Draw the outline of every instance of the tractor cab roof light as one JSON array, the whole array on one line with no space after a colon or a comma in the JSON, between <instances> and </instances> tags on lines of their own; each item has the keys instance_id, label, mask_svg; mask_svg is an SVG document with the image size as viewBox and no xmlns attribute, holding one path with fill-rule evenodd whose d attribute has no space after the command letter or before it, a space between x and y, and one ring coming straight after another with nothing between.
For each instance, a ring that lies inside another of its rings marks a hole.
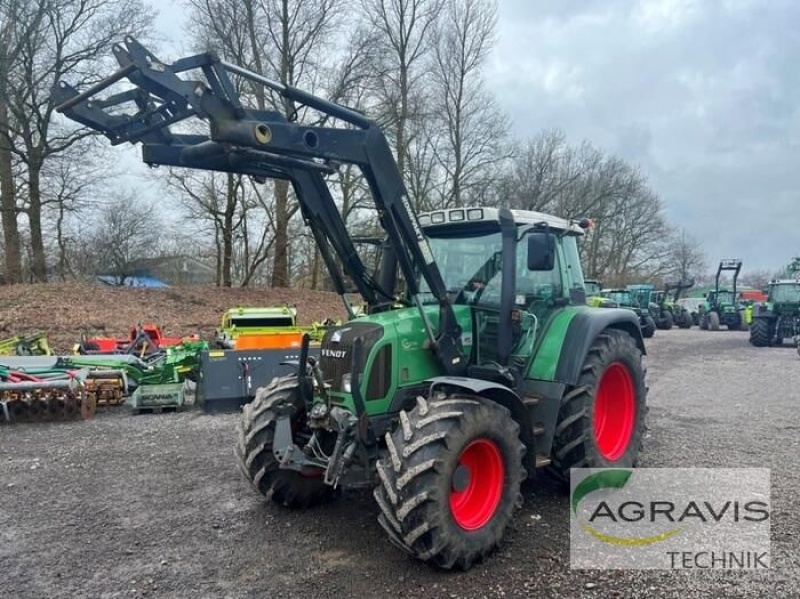
<instances>
[{"instance_id":1,"label":"tractor cab roof light","mask_svg":"<svg viewBox=\"0 0 800 599\"><path fill-rule=\"evenodd\" d=\"M437 212L433 212L431 215L431 222L434 223L441 223L445 222L445 216L444 212L438 211Z\"/></svg>"},{"instance_id":2,"label":"tractor cab roof light","mask_svg":"<svg viewBox=\"0 0 800 599\"><path fill-rule=\"evenodd\" d=\"M471 209L467 211L467 220L482 220L484 216L483 209Z\"/></svg>"},{"instance_id":3,"label":"tractor cab roof light","mask_svg":"<svg viewBox=\"0 0 800 599\"><path fill-rule=\"evenodd\" d=\"M450 221L463 221L464 219L464 211L462 210L454 210L450 211L449 216Z\"/></svg>"}]
</instances>

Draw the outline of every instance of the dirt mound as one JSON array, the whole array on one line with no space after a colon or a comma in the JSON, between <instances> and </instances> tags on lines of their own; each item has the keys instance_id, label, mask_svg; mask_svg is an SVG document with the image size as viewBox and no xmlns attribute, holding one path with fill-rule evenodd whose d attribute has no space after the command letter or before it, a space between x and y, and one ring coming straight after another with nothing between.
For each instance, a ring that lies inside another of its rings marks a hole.
<instances>
[{"instance_id":1,"label":"dirt mound","mask_svg":"<svg viewBox=\"0 0 800 599\"><path fill-rule=\"evenodd\" d=\"M335 293L297 289L191 287L173 287L160 289L115 287L93 284L63 283L0 286L0 339L43 331L47 333L50 344L58 353L69 352L82 333L125 336L130 326L138 322L155 322L161 326L165 334L175 336L199 333L205 338L212 336L225 310L233 307L296 306L300 324L309 324L327 317L343 318L345 313L341 300Z\"/></svg>"}]
</instances>

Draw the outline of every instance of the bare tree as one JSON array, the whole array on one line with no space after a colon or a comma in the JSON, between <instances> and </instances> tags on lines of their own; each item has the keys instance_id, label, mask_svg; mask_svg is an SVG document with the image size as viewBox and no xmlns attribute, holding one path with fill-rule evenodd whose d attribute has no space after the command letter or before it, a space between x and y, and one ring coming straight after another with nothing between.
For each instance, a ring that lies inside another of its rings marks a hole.
<instances>
[{"instance_id":1,"label":"bare tree","mask_svg":"<svg viewBox=\"0 0 800 599\"><path fill-rule=\"evenodd\" d=\"M140 260L155 257L159 252L159 236L165 233L163 225L157 220L155 207L140 200L127 196L121 196L98 209L94 233L89 237L97 259L96 268L106 274L113 275L118 285L123 285L128 278L136 274L135 263Z\"/></svg>"},{"instance_id":2,"label":"bare tree","mask_svg":"<svg viewBox=\"0 0 800 599\"><path fill-rule=\"evenodd\" d=\"M670 275L679 280L685 281L693 278L697 279L707 270L708 266L707 256L699 241L692 236L684 229L679 229L672 235L667 247L666 264Z\"/></svg>"},{"instance_id":3,"label":"bare tree","mask_svg":"<svg viewBox=\"0 0 800 599\"><path fill-rule=\"evenodd\" d=\"M341 0L195 0L188 0L193 9L194 32L199 44L219 50L230 59L256 71L276 78L288 85L315 88L322 73L330 63L331 47L345 2ZM289 223L298 208L291 196L288 182L278 179L273 186L273 198L274 238L270 244L273 252L272 287L284 287L290 284L289 261ZM252 86L248 90L258 108L273 107L290 118L298 118L298 107L294 102L258 87Z\"/></svg>"},{"instance_id":4,"label":"bare tree","mask_svg":"<svg viewBox=\"0 0 800 599\"><path fill-rule=\"evenodd\" d=\"M0 6L0 219L2 219L5 263L5 282L10 283L22 283L22 258L21 243L17 219L19 211L17 204L17 183L15 179L11 113L8 102L15 91L16 82L12 80L19 68L20 57L27 38L40 27L46 11L46 2L42 0L5 0Z\"/></svg>"},{"instance_id":5,"label":"bare tree","mask_svg":"<svg viewBox=\"0 0 800 599\"><path fill-rule=\"evenodd\" d=\"M445 0L360 0L366 27L371 31L373 44L370 53L373 63L373 85L377 98L376 112L382 115L381 119L394 143L394 152L401 174L409 179L409 150L415 140L414 133L420 130L419 121L425 117L425 89L436 39L434 34ZM413 197L415 205L419 210L419 197Z\"/></svg>"},{"instance_id":6,"label":"bare tree","mask_svg":"<svg viewBox=\"0 0 800 599\"><path fill-rule=\"evenodd\" d=\"M33 279L42 281L48 277L43 230L43 171L48 160L66 151L93 132L55 118L51 89L60 79L68 79L79 88L98 80L102 65L112 44L125 34L139 34L151 23L152 17L142 0L38 0L32 4L37 12L33 15L36 26L28 28L24 37L20 39L16 62L7 71L5 84L0 83L0 104L6 102L9 117L6 143L24 165L26 190L22 210L27 214L29 223Z\"/></svg>"},{"instance_id":7,"label":"bare tree","mask_svg":"<svg viewBox=\"0 0 800 599\"><path fill-rule=\"evenodd\" d=\"M441 128L446 132L430 141L444 175L443 205L448 206L461 206L493 177L492 168L504 160L503 143L509 123L483 85L483 66L495 40L496 4L494 0L451 0L442 11L434 53L435 57L433 73L433 114L441 120Z\"/></svg>"}]
</instances>

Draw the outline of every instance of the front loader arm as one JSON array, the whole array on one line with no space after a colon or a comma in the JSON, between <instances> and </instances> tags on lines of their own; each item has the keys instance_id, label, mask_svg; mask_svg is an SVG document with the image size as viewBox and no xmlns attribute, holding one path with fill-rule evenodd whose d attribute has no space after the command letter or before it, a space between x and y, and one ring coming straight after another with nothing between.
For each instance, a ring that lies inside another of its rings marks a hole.
<instances>
[{"instance_id":1,"label":"front loader arm","mask_svg":"<svg viewBox=\"0 0 800 599\"><path fill-rule=\"evenodd\" d=\"M329 242L371 309L380 309L381 302L394 291L378 288L360 259L322 175L333 172L340 163L357 165L367 181L379 218L407 284L409 293L419 306L435 352L446 374L461 375L467 367L459 329L447 290L428 243L409 202L402 177L387 140L380 128L363 114L220 60L214 53L198 54L166 65L133 38L127 37L124 45L116 44L112 50L121 68L111 76L81 93L62 80L53 90L58 112L104 134L113 144L143 143L143 162L250 175L258 179L283 178L293 182L304 215L318 243L323 238ZM267 87L286 98L348 124L348 128L305 125L290 121L276 111L245 108L229 75L240 76ZM420 307L418 273L424 278L440 306L439 330L435 331ZM169 128L192 117L208 122L207 134L174 133ZM135 87L101 100L97 94L126 79ZM135 105L134 114L120 114L123 105ZM189 73L202 73L202 80L183 77ZM329 268L333 261L324 259Z\"/></svg>"}]
</instances>

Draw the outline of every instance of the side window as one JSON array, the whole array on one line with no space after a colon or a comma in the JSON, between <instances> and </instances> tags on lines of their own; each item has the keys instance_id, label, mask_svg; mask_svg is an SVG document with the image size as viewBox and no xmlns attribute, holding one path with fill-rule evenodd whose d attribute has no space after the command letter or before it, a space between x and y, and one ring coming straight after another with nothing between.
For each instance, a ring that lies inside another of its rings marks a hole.
<instances>
[{"instance_id":1,"label":"side window","mask_svg":"<svg viewBox=\"0 0 800 599\"><path fill-rule=\"evenodd\" d=\"M585 285L584 280L577 243L577 237L570 235L562 238L562 245L564 253L568 289L583 289Z\"/></svg>"},{"instance_id":2,"label":"side window","mask_svg":"<svg viewBox=\"0 0 800 599\"><path fill-rule=\"evenodd\" d=\"M527 267L527 252L524 251L526 239L523 237L518 246L517 257L516 285L518 294L525 294L527 303L539 300L548 300L563 296L563 287L561 277L561 252L556 251L554 268L549 271L530 271Z\"/></svg>"}]
</instances>

